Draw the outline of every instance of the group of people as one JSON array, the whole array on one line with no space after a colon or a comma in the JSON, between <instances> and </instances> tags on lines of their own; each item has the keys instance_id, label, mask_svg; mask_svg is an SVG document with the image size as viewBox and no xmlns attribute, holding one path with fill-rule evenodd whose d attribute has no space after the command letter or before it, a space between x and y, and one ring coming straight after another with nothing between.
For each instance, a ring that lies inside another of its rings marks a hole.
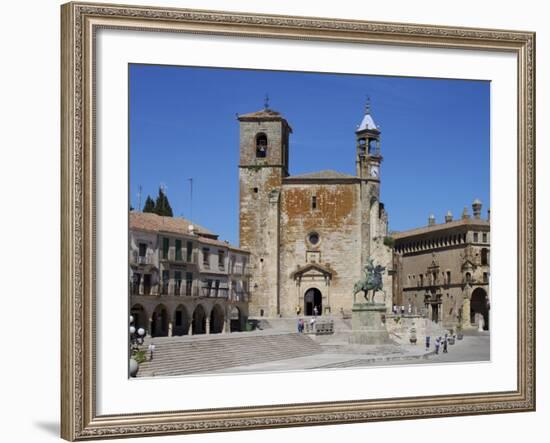
<instances>
[{"instance_id":1,"label":"group of people","mask_svg":"<svg viewBox=\"0 0 550 443\"><path fill-rule=\"evenodd\" d=\"M439 354L441 347L443 353L447 353L448 351L448 346L450 337L449 334L445 334L444 337L439 336L435 338L434 344L435 354ZM430 336L426 336L426 351L430 350L430 344L431 338Z\"/></svg>"},{"instance_id":2,"label":"group of people","mask_svg":"<svg viewBox=\"0 0 550 443\"><path fill-rule=\"evenodd\" d=\"M299 333L303 333L305 329L305 319L300 317L297 322L297 329ZM315 327L316 319L315 317L312 317L309 322L310 326L310 331L315 331Z\"/></svg>"},{"instance_id":3,"label":"group of people","mask_svg":"<svg viewBox=\"0 0 550 443\"><path fill-rule=\"evenodd\" d=\"M310 319L309 321L310 325L310 331L314 331L315 329L316 318L319 313L319 308L316 306L314 306L313 311L313 315ZM305 329L305 322L304 318L300 317L299 317L297 323L297 329L299 333L303 333ZM296 316L300 316L301 312L301 307L297 305L296 310Z\"/></svg>"}]
</instances>

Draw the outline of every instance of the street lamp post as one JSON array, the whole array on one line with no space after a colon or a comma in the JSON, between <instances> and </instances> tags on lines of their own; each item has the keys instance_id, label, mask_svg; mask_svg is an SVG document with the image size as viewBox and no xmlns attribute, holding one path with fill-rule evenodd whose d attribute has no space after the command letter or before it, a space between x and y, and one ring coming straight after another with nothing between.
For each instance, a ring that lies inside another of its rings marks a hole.
<instances>
[{"instance_id":1,"label":"street lamp post","mask_svg":"<svg viewBox=\"0 0 550 443\"><path fill-rule=\"evenodd\" d=\"M129 338L130 350L129 371L131 377L136 377L139 367L138 361L134 358L137 353L140 349L140 346L143 345L144 341L145 330L142 328L136 328L134 325L134 317L130 315Z\"/></svg>"}]
</instances>

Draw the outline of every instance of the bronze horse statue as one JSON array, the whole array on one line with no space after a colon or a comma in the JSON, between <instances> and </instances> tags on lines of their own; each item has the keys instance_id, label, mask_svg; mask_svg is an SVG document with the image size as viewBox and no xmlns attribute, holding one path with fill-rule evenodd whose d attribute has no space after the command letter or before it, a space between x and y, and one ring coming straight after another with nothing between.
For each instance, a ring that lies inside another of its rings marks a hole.
<instances>
[{"instance_id":1,"label":"bronze horse statue","mask_svg":"<svg viewBox=\"0 0 550 443\"><path fill-rule=\"evenodd\" d=\"M382 275L386 268L380 265L374 266L374 262L372 258L369 257L366 264L363 269L365 276L364 278L355 283L353 292L354 304L356 301L356 293L363 291L367 303L373 303L375 294L378 291L382 291L385 299L385 291L383 290ZM372 293L369 302L369 293L372 289Z\"/></svg>"}]
</instances>

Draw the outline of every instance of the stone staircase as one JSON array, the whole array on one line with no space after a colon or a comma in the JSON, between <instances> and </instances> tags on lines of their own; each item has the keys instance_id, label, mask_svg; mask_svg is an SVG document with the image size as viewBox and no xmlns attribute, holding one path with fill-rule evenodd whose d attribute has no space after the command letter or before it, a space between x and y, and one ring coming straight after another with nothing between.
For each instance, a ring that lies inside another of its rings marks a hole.
<instances>
[{"instance_id":1,"label":"stone staircase","mask_svg":"<svg viewBox=\"0 0 550 443\"><path fill-rule=\"evenodd\" d=\"M247 333L221 334L200 336L167 337L147 339L143 347L145 350L152 341L155 345L153 360L144 362L140 366L137 377L164 376L170 376L210 372L231 367L255 364L313 355L323 352L321 346L304 334L279 332L262 331Z\"/></svg>"}]
</instances>

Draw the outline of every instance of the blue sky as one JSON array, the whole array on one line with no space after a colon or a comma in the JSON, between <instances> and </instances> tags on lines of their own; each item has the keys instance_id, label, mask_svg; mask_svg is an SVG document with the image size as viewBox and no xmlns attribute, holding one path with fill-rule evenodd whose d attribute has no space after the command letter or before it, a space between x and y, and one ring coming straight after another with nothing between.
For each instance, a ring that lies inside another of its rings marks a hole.
<instances>
[{"instance_id":1,"label":"blue sky","mask_svg":"<svg viewBox=\"0 0 550 443\"><path fill-rule=\"evenodd\" d=\"M129 65L130 203L137 208L139 186L142 186L142 206L147 195L156 196L161 183L166 186L168 197L176 216L192 217L188 178L193 178L193 196L192 213L194 222L203 225L233 243L238 244L238 183L239 127L236 115L263 109L264 95L269 94L270 107L286 117L293 129L290 144L290 175L329 169L355 175L355 129L363 116L366 98L370 96L372 116L381 129L381 152L384 158L381 169L381 198L389 212L390 230L398 231L426 225L429 213L434 213L439 224L449 209L456 218L477 197L484 203L483 216L489 206L490 158L490 82L473 81L225 69L140 65Z\"/></svg>"}]
</instances>

